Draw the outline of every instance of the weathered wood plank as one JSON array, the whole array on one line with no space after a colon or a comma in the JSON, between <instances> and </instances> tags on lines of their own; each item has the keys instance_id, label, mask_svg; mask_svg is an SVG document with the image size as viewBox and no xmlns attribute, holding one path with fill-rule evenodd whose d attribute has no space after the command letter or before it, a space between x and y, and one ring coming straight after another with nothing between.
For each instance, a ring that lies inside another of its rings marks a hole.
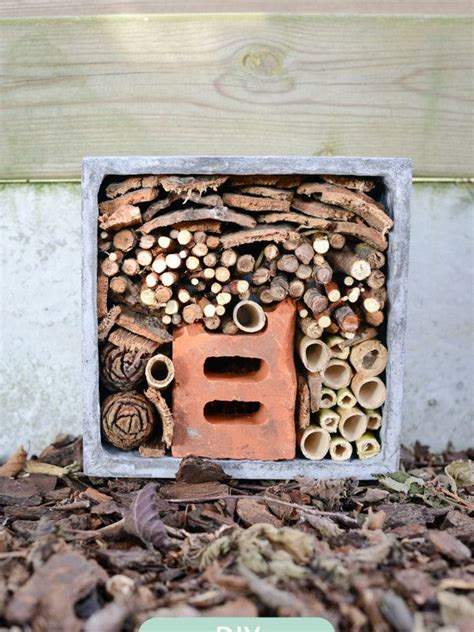
<instances>
[{"instance_id":1,"label":"weathered wood plank","mask_svg":"<svg viewBox=\"0 0 474 632\"><path fill-rule=\"evenodd\" d=\"M245 12L299 13L304 12L339 14L339 13L393 15L472 15L472 0L398 0L392 3L385 0L353 0L349 3L345 0L238 0L164 0L2 0L0 7L0 17L24 17L41 16L46 17L124 14L204 13Z\"/></svg>"},{"instance_id":2,"label":"weathered wood plank","mask_svg":"<svg viewBox=\"0 0 474 632\"><path fill-rule=\"evenodd\" d=\"M81 156L95 154L335 154L403 156L414 158L416 175L471 175L473 171L471 141L472 57L472 19L294 15L243 15L135 16L69 19L17 19L0 21L0 58L2 65L0 112L0 178L62 178L79 176Z\"/></svg>"}]
</instances>

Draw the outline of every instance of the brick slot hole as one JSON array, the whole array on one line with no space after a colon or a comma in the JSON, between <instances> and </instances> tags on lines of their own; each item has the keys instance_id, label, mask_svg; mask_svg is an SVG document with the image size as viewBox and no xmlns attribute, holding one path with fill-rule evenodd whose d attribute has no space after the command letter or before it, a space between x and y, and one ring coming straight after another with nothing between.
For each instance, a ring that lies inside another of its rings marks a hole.
<instances>
[{"instance_id":1,"label":"brick slot hole","mask_svg":"<svg viewBox=\"0 0 474 632\"><path fill-rule=\"evenodd\" d=\"M239 401L235 400L229 401L219 400L215 400L207 403L204 408L204 415L207 421L211 423L219 423L232 422L237 420L258 423L259 414L263 408L260 402L252 401Z\"/></svg>"},{"instance_id":2,"label":"brick slot hole","mask_svg":"<svg viewBox=\"0 0 474 632\"><path fill-rule=\"evenodd\" d=\"M211 377L216 374L239 375L251 375L257 373L261 368L263 363L261 359L256 358L236 356L222 356L218 357L210 357L205 360L204 369L205 376Z\"/></svg>"}]
</instances>

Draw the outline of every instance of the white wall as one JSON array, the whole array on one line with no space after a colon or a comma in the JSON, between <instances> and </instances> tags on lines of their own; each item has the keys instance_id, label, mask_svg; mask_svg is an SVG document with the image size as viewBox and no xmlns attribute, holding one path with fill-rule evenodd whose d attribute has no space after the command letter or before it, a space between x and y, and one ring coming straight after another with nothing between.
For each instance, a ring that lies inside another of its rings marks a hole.
<instances>
[{"instance_id":1,"label":"white wall","mask_svg":"<svg viewBox=\"0 0 474 632\"><path fill-rule=\"evenodd\" d=\"M81 433L80 320L80 186L76 184L0 184L1 304L0 368L1 372L1 425L0 458L19 444L38 451L59 432ZM450 441L459 449L473 443L473 295L473 209L474 187L467 185L439 185L417 184L415 188L412 203L412 236L410 258L409 312L406 367L403 442L408 444L417 439L441 450Z\"/></svg>"}]
</instances>

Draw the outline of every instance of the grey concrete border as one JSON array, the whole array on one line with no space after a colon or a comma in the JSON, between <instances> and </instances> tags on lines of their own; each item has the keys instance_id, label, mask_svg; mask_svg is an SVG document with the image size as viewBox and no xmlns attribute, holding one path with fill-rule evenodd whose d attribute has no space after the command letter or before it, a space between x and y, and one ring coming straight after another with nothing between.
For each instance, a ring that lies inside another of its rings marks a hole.
<instances>
[{"instance_id":1,"label":"grey concrete border","mask_svg":"<svg viewBox=\"0 0 474 632\"><path fill-rule=\"evenodd\" d=\"M84 435L84 470L87 475L169 478L175 475L181 459L166 456L158 459L141 457L137 452L124 452L102 444L100 429L96 302L97 222L98 211L97 198L100 185L106 175L165 174L294 174L315 175L324 173L382 177L385 186L387 211L394 219L394 227L389 237L387 282L389 311L387 321L387 343L389 354L386 376L387 398L384 408L384 421L381 431L382 450L378 456L366 462L356 460L347 462L296 460L283 461L217 460L228 474L236 478L257 479L290 479L299 476L321 479L355 477L365 480L375 474L391 472L398 468L399 460L404 367L409 238L409 211L412 173L410 160L398 158L262 156L207 156L132 157L88 157L83 160L82 251L82 340Z\"/></svg>"}]
</instances>

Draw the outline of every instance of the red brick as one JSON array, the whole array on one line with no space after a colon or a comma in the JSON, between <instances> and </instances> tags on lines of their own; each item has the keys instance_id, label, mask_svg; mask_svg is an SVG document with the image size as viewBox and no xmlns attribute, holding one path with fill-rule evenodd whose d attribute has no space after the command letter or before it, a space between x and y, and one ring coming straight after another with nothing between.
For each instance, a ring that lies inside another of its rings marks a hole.
<instances>
[{"instance_id":1,"label":"red brick","mask_svg":"<svg viewBox=\"0 0 474 632\"><path fill-rule=\"evenodd\" d=\"M173 395L173 412L175 423L172 451L173 456L182 457L191 454L212 458L257 459L266 460L291 459L295 457L295 420L296 376L293 357L295 320L295 307L293 301L283 301L272 311L267 311L267 325L263 331L253 334L226 335L209 333L199 323L182 327L176 332L173 348L173 360L175 368L175 379ZM246 375L215 374L211 376L204 374L204 363L208 357L236 356L261 359L263 363L257 373ZM216 401L260 402L262 408L253 416L246 416L209 421L204 417L204 408L207 402Z\"/></svg>"}]
</instances>

